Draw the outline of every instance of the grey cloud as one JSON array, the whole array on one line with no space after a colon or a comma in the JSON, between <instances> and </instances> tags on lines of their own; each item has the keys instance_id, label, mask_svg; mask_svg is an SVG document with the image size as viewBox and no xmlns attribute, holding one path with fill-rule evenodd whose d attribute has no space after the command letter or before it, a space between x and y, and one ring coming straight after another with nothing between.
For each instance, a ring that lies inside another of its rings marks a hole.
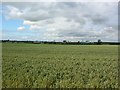
<instances>
[{"instance_id":1,"label":"grey cloud","mask_svg":"<svg viewBox=\"0 0 120 90\"><path fill-rule=\"evenodd\" d=\"M57 37L62 38L66 37L81 38L81 37L88 38L92 40L95 38L100 38L108 40L114 36L114 38L117 31L117 4L115 3L89 3L71 2L60 2L46 3L40 2L42 3L4 3L5 6L10 5L8 6L12 6L18 9L18 12L22 13L18 16L15 16L19 14L16 14L14 15L10 18L14 18L26 20L33 22L32 21L36 22L37 26L47 27L49 26L48 30L45 31L45 37L48 38ZM105 27L111 27L114 29L110 30L104 30ZM9 10L7 15L9 16L10 11ZM59 19L57 18L63 18L63 20ZM92 30L89 28L90 27L92 28ZM99 30L103 29L102 30L102 31ZM46 36L48 35L49 37ZM59 21L56 21L57 20ZM89 24L89 27L88 26ZM112 33L114 34L111 34Z\"/></svg>"},{"instance_id":2,"label":"grey cloud","mask_svg":"<svg viewBox=\"0 0 120 90\"><path fill-rule=\"evenodd\" d=\"M96 16L91 17L91 19L93 22L93 24L105 24L107 21L107 17L105 17L98 15L94 15Z\"/></svg>"},{"instance_id":3,"label":"grey cloud","mask_svg":"<svg viewBox=\"0 0 120 90\"><path fill-rule=\"evenodd\" d=\"M59 37L65 37L63 36L72 37L89 37L93 38L96 37L100 37L100 36L96 34L97 33L91 31L87 31L87 34L86 31L79 31L81 30L77 31L67 32L62 33L62 32L59 33Z\"/></svg>"}]
</instances>

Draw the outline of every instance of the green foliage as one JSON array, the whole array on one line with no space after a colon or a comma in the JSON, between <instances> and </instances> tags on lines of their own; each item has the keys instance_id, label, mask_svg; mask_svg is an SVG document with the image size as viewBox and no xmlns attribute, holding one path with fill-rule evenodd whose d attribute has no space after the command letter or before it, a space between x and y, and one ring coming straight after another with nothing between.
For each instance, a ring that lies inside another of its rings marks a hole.
<instances>
[{"instance_id":1,"label":"green foliage","mask_svg":"<svg viewBox=\"0 0 120 90\"><path fill-rule=\"evenodd\" d=\"M3 67L2 73L3 71L3 88L117 88L118 86L118 46L106 45L92 45L94 46L86 45L82 46L78 45L50 45L30 44L17 44L3 43L3 59L2 63Z\"/></svg>"}]
</instances>

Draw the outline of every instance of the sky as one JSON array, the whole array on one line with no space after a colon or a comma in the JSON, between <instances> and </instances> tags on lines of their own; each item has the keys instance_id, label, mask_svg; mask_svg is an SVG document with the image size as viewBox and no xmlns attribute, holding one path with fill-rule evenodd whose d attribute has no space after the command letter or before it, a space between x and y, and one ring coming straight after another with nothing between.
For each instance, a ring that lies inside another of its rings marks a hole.
<instances>
[{"instance_id":1,"label":"sky","mask_svg":"<svg viewBox=\"0 0 120 90\"><path fill-rule=\"evenodd\" d=\"M2 9L0 9L0 18L1 16L0 21L2 18L2 24L0 25L0 29L2 29L2 32L0 32L0 36L2 36L2 39L6 40L26 40L51 41L55 40L56 41L61 41L65 40L70 41L98 41L96 40L100 39L103 41L112 41L116 42L118 39L118 3L116 2L6 2L2 3Z\"/></svg>"}]
</instances>

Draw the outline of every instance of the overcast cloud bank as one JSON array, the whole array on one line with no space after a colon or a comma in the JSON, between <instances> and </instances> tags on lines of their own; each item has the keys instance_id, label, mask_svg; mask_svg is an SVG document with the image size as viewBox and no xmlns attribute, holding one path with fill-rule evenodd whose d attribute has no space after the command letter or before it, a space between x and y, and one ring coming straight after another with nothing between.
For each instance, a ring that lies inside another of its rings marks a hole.
<instances>
[{"instance_id":1,"label":"overcast cloud bank","mask_svg":"<svg viewBox=\"0 0 120 90\"><path fill-rule=\"evenodd\" d=\"M23 24L15 30L26 30L25 24L26 25L30 26L28 30L38 30L40 34L40 35L43 34L43 37L38 39L45 40L55 40L60 41L64 40L75 41L87 40L94 41L98 39L100 39L104 41L117 41L118 39L118 21L117 23L118 17L118 5L116 2L112 3L105 2L97 3L99 2L94 3L80 2L47 2L33 3L24 3L3 3L4 6L3 11L3 12L8 20L16 19L20 19L23 20ZM32 38L33 37L25 36L26 37L29 39L30 38ZM43 32L45 33L41 33L42 32Z\"/></svg>"}]
</instances>

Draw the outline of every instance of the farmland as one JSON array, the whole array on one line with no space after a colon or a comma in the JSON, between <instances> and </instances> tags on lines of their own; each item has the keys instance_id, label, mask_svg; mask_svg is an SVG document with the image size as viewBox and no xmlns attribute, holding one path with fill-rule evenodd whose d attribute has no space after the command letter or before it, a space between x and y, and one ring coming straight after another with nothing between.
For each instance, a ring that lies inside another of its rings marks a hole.
<instances>
[{"instance_id":1,"label":"farmland","mask_svg":"<svg viewBox=\"0 0 120 90\"><path fill-rule=\"evenodd\" d=\"M3 61L2 59L3 84L2 83L3 88L117 88L118 86L118 46L116 45L59 45L39 44L25 44L19 43L21 44L13 43L3 43L2 47Z\"/></svg>"}]
</instances>

